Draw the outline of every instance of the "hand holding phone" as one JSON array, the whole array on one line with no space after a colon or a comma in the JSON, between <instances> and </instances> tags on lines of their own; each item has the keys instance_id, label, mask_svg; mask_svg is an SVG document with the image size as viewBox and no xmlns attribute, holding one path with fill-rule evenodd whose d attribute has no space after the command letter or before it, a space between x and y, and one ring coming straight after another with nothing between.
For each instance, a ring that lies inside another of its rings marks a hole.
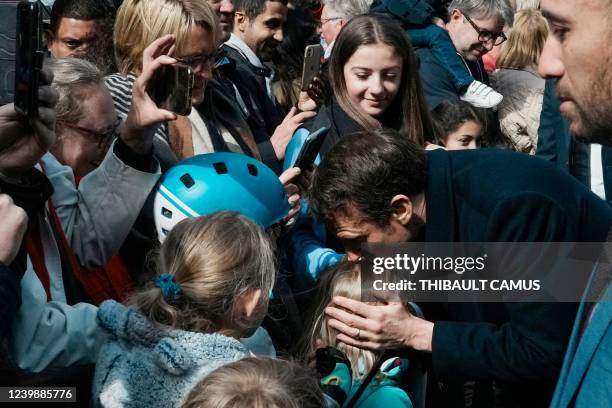
<instances>
[{"instance_id":1,"label":"hand holding phone","mask_svg":"<svg viewBox=\"0 0 612 408\"><path fill-rule=\"evenodd\" d=\"M303 173L304 172L311 169L326 137L329 130L327 127L322 127L307 137L303 145L293 166L294 167L299 167Z\"/></svg>"},{"instance_id":2,"label":"hand holding phone","mask_svg":"<svg viewBox=\"0 0 612 408\"><path fill-rule=\"evenodd\" d=\"M194 75L192 70L189 66L179 63L171 65L165 65L161 67L156 71L153 79L152 98L158 107L175 113L186 117L191 111L191 99L194 80Z\"/></svg>"},{"instance_id":3,"label":"hand holding phone","mask_svg":"<svg viewBox=\"0 0 612 408\"><path fill-rule=\"evenodd\" d=\"M19 113L13 103L8 104L0 107L0 159L0 173L13 178L19 178L23 172L29 170L38 163L41 158L55 142L55 122L56 116L55 105L58 99L58 92L51 86L52 72L44 67L40 72L39 81L39 88L36 113L30 117L26 117Z\"/></svg>"},{"instance_id":4,"label":"hand holding phone","mask_svg":"<svg viewBox=\"0 0 612 408\"><path fill-rule=\"evenodd\" d=\"M175 35L164 35L152 43L143 51L142 66L142 71L133 83L131 105L120 136L124 143L138 154L148 154L152 147L154 135L159 126L164 122L176 120L177 116L174 112L158 107L153 100L151 94L153 90L153 79L155 72L165 66L176 64L177 60L168 55L175 43Z\"/></svg>"}]
</instances>

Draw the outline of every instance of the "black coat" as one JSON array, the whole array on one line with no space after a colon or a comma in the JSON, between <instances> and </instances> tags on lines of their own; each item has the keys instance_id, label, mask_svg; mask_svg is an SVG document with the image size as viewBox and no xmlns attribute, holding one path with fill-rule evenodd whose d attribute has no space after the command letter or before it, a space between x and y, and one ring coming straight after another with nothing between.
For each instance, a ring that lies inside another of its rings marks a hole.
<instances>
[{"instance_id":1,"label":"black coat","mask_svg":"<svg viewBox=\"0 0 612 408\"><path fill-rule=\"evenodd\" d=\"M425 240L433 242L604 242L612 222L612 211L607 204L574 179L544 161L522 154L491 149L448 152L441 150L429 152L429 178L426 196L427 209L425 233ZM560 369L577 308L577 304L563 303L484 303L462 304L444 304L448 320L435 321L432 342L432 358L433 370L438 379L447 380L486 379L499 381L514 391L513 397L518 399L518 406L544 406L548 403Z\"/></svg>"},{"instance_id":2,"label":"black coat","mask_svg":"<svg viewBox=\"0 0 612 408\"><path fill-rule=\"evenodd\" d=\"M311 133L323 127L329 128L329 131L324 141L320 151L322 158L342 137L365 130L364 128L348 115L339 105L336 99L332 97L319 111L315 117L304 125ZM400 125L391 123L393 121L383 119L383 126L398 130ZM390 117L396 115L389 114Z\"/></svg>"},{"instance_id":3,"label":"black coat","mask_svg":"<svg viewBox=\"0 0 612 408\"><path fill-rule=\"evenodd\" d=\"M282 121L280 110L276 103L270 99L267 93L266 82L266 76L272 76L273 72L270 68L260 68L253 65L239 52L225 44L221 48L228 58L236 62L236 68L230 74L228 78L237 89L248 110L248 116L247 121L255 137L257 143L263 142L269 140L275 129ZM228 88L228 91L234 92L233 88Z\"/></svg>"},{"instance_id":4,"label":"black coat","mask_svg":"<svg viewBox=\"0 0 612 408\"><path fill-rule=\"evenodd\" d=\"M567 121L560 112L560 101L555 91L556 81L551 79L546 81L542 110L540 117L540 124L538 130L538 143L535 155L551 162L562 170L571 174L588 187L591 183L591 159L589 146L574 140L570 132L569 126ZM602 146L602 169L606 200L612 206L612 146Z\"/></svg>"}]
</instances>

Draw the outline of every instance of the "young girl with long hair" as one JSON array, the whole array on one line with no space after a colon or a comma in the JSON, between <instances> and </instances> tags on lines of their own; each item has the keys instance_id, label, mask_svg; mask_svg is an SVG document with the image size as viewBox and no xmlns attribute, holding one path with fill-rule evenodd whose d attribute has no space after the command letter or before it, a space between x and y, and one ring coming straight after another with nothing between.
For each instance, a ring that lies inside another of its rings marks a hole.
<instances>
[{"instance_id":1,"label":"young girl with long hair","mask_svg":"<svg viewBox=\"0 0 612 408\"><path fill-rule=\"evenodd\" d=\"M421 87L417 60L413 49L403 30L393 19L382 16L366 15L353 18L344 27L335 41L329 64L329 76L332 96L313 121L309 128L314 131L324 126L331 128L322 148L323 155L344 135L363 130L371 131L382 128L392 128L399 131L401 135L422 145L433 140L435 129L430 118Z\"/></svg>"}]
</instances>

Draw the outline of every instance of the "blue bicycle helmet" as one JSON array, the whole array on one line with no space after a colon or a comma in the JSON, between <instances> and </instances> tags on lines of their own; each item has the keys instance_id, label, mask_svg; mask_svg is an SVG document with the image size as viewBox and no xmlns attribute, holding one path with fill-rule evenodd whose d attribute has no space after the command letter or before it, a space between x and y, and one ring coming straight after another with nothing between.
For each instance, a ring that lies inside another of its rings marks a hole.
<instances>
[{"instance_id":1,"label":"blue bicycle helmet","mask_svg":"<svg viewBox=\"0 0 612 408\"><path fill-rule=\"evenodd\" d=\"M264 164L246 155L235 153L211 153L192 157L177 164L168 170L162 178L156 193L154 204L154 216L159 240L163 242L167 234L177 223L186 218L210 214L219 211L237 211L265 228L272 226L286 216L290 209L287 195L283 186L274 172Z\"/></svg>"}]
</instances>

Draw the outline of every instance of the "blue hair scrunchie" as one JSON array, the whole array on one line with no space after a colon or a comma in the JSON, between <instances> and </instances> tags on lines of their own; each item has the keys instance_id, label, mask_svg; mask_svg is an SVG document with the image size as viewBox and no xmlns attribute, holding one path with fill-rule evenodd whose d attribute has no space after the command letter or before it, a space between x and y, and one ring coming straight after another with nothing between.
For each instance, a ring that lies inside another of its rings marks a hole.
<instances>
[{"instance_id":1,"label":"blue hair scrunchie","mask_svg":"<svg viewBox=\"0 0 612 408\"><path fill-rule=\"evenodd\" d=\"M163 273L156 277L154 285L162 290L162 295L166 301L175 301L179 299L183 293L181 288L179 284L175 281L173 276L167 273Z\"/></svg>"}]
</instances>

